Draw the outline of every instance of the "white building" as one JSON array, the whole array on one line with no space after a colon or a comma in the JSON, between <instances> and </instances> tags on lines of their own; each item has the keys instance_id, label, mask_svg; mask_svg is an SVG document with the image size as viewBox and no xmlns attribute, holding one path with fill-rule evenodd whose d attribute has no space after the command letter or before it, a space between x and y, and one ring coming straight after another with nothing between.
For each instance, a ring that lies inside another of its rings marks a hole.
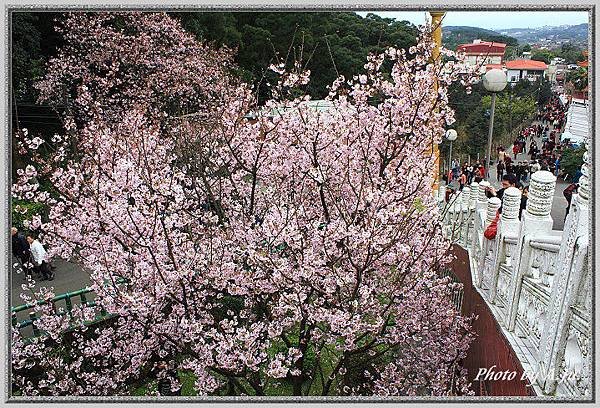
<instances>
[{"instance_id":1,"label":"white building","mask_svg":"<svg viewBox=\"0 0 600 408\"><path fill-rule=\"evenodd\" d=\"M471 44L462 44L457 47L457 52L461 52L465 53L465 62L471 66L480 66L480 73L486 73L486 65L494 65L494 66L502 64L504 55L505 54L506 44L494 42L488 42L477 39Z\"/></svg>"},{"instance_id":2,"label":"white building","mask_svg":"<svg viewBox=\"0 0 600 408\"><path fill-rule=\"evenodd\" d=\"M509 83L516 83L525 78L533 82L537 80L542 76L546 75L548 67L544 62L532 60L515 60L506 62L507 76Z\"/></svg>"}]
</instances>

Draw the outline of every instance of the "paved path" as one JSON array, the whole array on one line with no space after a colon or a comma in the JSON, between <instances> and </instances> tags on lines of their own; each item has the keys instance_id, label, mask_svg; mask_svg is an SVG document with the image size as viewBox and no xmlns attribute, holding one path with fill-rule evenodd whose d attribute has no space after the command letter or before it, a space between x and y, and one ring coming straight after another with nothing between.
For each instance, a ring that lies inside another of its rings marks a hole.
<instances>
[{"instance_id":1,"label":"paved path","mask_svg":"<svg viewBox=\"0 0 600 408\"><path fill-rule=\"evenodd\" d=\"M58 259L53 262L56 267L55 272L55 279L52 281L46 281L36 282L35 291L42 287L52 287L55 294L57 295L81 289L90 284L89 275L79 265ZM13 266L11 273L11 307L17 306L25 303L19 295L23 292L22 285L27 282L24 272L18 273ZM17 262L14 256L12 266Z\"/></svg>"},{"instance_id":2,"label":"paved path","mask_svg":"<svg viewBox=\"0 0 600 408\"><path fill-rule=\"evenodd\" d=\"M570 184L561 178L558 178L556 186L551 214L553 221L553 230L562 230L564 226L564 221L566 209L568 203L563 194L564 189ZM494 160L490 167L490 183L497 189L501 188L501 183L497 181L496 165L498 161L497 155L491 157ZM516 163L523 161L530 161L531 156L521 153L518 154L515 160L512 151L512 145L510 146L505 146L505 151L510 154L511 159ZM541 136L534 138L540 150L542 146ZM529 154L529 146L531 142L530 138L527 138L526 145L526 150ZM540 123L539 121L534 121L532 125L536 125Z\"/></svg>"}]
</instances>

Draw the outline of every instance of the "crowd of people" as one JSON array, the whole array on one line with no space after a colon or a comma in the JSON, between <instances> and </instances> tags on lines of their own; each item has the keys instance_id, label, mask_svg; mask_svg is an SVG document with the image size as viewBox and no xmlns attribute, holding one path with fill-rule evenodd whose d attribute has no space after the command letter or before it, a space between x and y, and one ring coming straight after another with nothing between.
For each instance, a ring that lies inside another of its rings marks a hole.
<instances>
[{"instance_id":1,"label":"crowd of people","mask_svg":"<svg viewBox=\"0 0 600 408\"><path fill-rule=\"evenodd\" d=\"M37 274L36 279L42 281L47 280L52 281L54 278L53 266L46 260L46 252L43 246L37 238L31 233L25 235L18 231L16 227L11 227L12 248L12 252L16 259L20 262L23 269L28 275Z\"/></svg>"},{"instance_id":2,"label":"crowd of people","mask_svg":"<svg viewBox=\"0 0 600 408\"><path fill-rule=\"evenodd\" d=\"M554 96L536 115L539 122L523 129L514 141L511 149L513 159L506 153L504 147L498 147L498 181L504 173L515 173L520 181L525 182L532 173L539 170L551 171L558 177L560 173L560 160L563 149L568 147L569 141L561 142L557 139L564 124L566 108L560 102L558 98ZM532 157L528 160L516 162L518 153ZM541 139L541 146L537 143L537 138ZM515 170L511 171L512 166Z\"/></svg>"},{"instance_id":3,"label":"crowd of people","mask_svg":"<svg viewBox=\"0 0 600 408\"><path fill-rule=\"evenodd\" d=\"M535 172L542 170L551 172L558 178L561 174L560 164L562 152L566 149L573 147L568 140L561 142L560 135L566 119L566 108L555 94L536 114L537 121L522 130L514 141L510 149L506 149L502 146L498 146L496 150L497 158L495 162L497 181L501 183L503 187L497 191L493 188L487 190L488 197L496 196L501 198L504 190L511 186L521 189L523 196L521 211L525 208L527 199L528 183ZM462 190L467 183L478 182L488 179L489 175L485 168L484 160L473 163L465 163L461 166L456 160L452 162L451 169L443 178L449 187L447 194L447 198L456 190ZM564 194L570 207L570 199L573 193L577 191L579 173L572 176L572 184L565 190ZM531 157L531 160L517 160L519 154Z\"/></svg>"}]
</instances>

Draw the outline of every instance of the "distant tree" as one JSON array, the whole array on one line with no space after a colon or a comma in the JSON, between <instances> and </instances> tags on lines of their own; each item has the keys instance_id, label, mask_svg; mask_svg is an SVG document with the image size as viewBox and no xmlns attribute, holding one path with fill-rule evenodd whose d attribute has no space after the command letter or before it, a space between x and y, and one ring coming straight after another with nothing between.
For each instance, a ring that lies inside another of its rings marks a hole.
<instances>
[{"instance_id":1,"label":"distant tree","mask_svg":"<svg viewBox=\"0 0 600 408\"><path fill-rule=\"evenodd\" d=\"M11 24L12 29L11 36L12 84L15 100L20 101L34 102L37 94L33 88L33 83L44 75L44 65L55 51L60 39L54 31L54 20L60 15L56 13L49 13L13 12Z\"/></svg>"},{"instance_id":2,"label":"distant tree","mask_svg":"<svg viewBox=\"0 0 600 408\"><path fill-rule=\"evenodd\" d=\"M399 21L370 14L363 18L354 13L342 12L257 12L211 13L195 12L191 13L173 13L187 30L195 34L199 39L211 41L218 46L223 44L237 50L236 59L244 80L251 82L258 87L260 100L264 102L268 97L267 86L276 80L272 72L266 69L271 64L294 60L300 61L306 69L311 70L311 80L307 87L307 91L313 98L324 98L328 93L326 86L333 82L338 74L349 78L362 70L365 59L369 53L379 53L389 46L406 49L415 44L417 31L415 26L405 21Z\"/></svg>"},{"instance_id":3,"label":"distant tree","mask_svg":"<svg viewBox=\"0 0 600 408\"><path fill-rule=\"evenodd\" d=\"M566 78L567 81L572 83L574 88L579 91L585 90L588 86L588 72L587 68L583 67L579 67L577 70L568 71Z\"/></svg>"},{"instance_id":4,"label":"distant tree","mask_svg":"<svg viewBox=\"0 0 600 408\"><path fill-rule=\"evenodd\" d=\"M552 96L552 91L550 81L544 78L540 77L535 85L538 91L537 100L538 105L541 106L545 105L549 101Z\"/></svg>"},{"instance_id":5,"label":"distant tree","mask_svg":"<svg viewBox=\"0 0 600 408\"><path fill-rule=\"evenodd\" d=\"M515 46L518 44L518 40L512 37L501 35L492 31L474 27L453 27L450 29L443 29L443 40L444 46L450 49L456 49L457 46L461 44L470 43L476 39L480 39L484 41L489 41L505 43L510 46Z\"/></svg>"},{"instance_id":6,"label":"distant tree","mask_svg":"<svg viewBox=\"0 0 600 408\"><path fill-rule=\"evenodd\" d=\"M581 146L573 149L571 148L564 149L561 155L560 168L563 170L564 174L568 174L572 177L580 170L583 163L583 156L586 151L585 146Z\"/></svg>"},{"instance_id":7,"label":"distant tree","mask_svg":"<svg viewBox=\"0 0 600 408\"><path fill-rule=\"evenodd\" d=\"M555 55L552 51L545 49L533 49L531 59L534 60L545 62L546 64L550 64L551 59L555 57Z\"/></svg>"},{"instance_id":8,"label":"distant tree","mask_svg":"<svg viewBox=\"0 0 600 408\"><path fill-rule=\"evenodd\" d=\"M566 43L561 45L560 49L556 51L557 56L565 59L565 63L569 64L573 64L586 58L582 55L583 48L571 43Z\"/></svg>"}]
</instances>

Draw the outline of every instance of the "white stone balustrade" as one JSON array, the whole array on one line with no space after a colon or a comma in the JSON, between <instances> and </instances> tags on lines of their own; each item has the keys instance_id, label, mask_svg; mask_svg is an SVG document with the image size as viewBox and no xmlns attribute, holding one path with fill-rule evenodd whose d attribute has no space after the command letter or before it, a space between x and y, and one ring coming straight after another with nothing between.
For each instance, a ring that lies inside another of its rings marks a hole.
<instances>
[{"instance_id":1,"label":"white stone balustrade","mask_svg":"<svg viewBox=\"0 0 600 408\"><path fill-rule=\"evenodd\" d=\"M590 161L586 152L578 194L573 194L570 211L562 231L552 231L551 211L556 179L549 171L539 171L533 174L530 184L526 208L519 219L521 192L515 187L505 189L496 237L492 241L483 237L485 229L493 220L500 203L497 198L487 199L485 189L491 185L485 181L466 186L458 199L450 205L452 216L444 218L446 236L468 250L471 264L472 280L501 326L525 370L538 373L532 385L537 395L556 395L582 399L591 397L592 387L592 281L590 247Z\"/></svg>"}]
</instances>

